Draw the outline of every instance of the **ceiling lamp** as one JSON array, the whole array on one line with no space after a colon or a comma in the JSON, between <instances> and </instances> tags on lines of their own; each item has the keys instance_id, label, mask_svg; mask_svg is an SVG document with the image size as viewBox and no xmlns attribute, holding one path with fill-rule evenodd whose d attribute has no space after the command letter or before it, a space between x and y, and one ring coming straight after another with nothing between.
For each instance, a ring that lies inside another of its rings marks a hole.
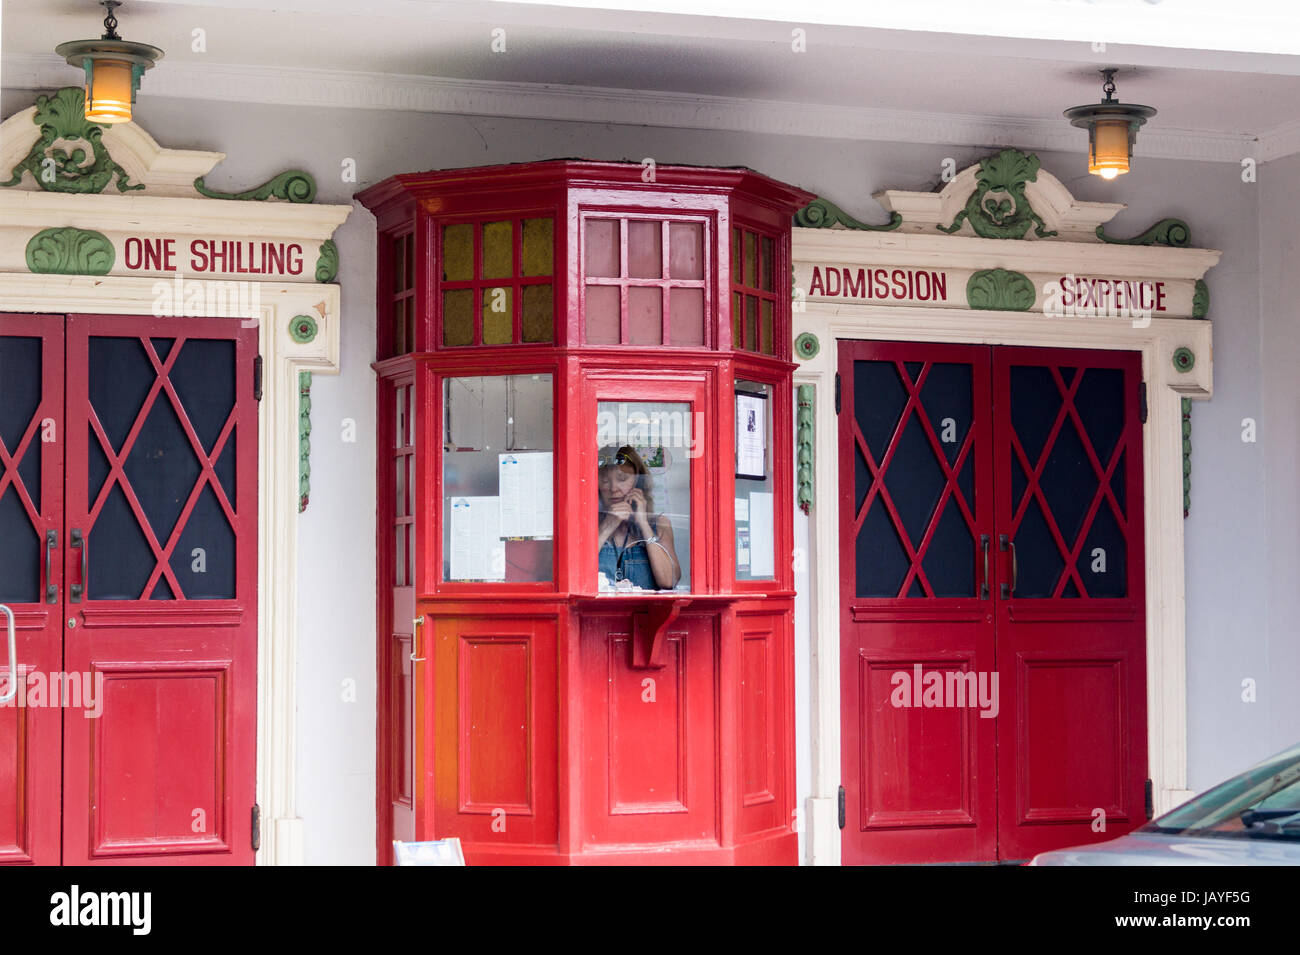
<instances>
[{"instance_id":1,"label":"ceiling lamp","mask_svg":"<svg viewBox=\"0 0 1300 955\"><path fill-rule=\"evenodd\" d=\"M117 24L113 9L121 5L120 0L100 0L107 12L104 22L105 32L99 40L68 41L57 46L55 52L66 59L69 64L85 70L85 119L98 124L129 122L132 117L132 108L142 74L164 55L162 50L149 44L123 40L116 32Z\"/></svg>"},{"instance_id":2,"label":"ceiling lamp","mask_svg":"<svg viewBox=\"0 0 1300 955\"><path fill-rule=\"evenodd\" d=\"M1139 127L1158 111L1148 106L1120 103L1115 97L1114 69L1102 69L1104 99L1098 104L1088 104L1067 109L1064 114L1074 126L1086 128L1089 134L1089 172L1110 180L1129 171L1133 145Z\"/></svg>"}]
</instances>

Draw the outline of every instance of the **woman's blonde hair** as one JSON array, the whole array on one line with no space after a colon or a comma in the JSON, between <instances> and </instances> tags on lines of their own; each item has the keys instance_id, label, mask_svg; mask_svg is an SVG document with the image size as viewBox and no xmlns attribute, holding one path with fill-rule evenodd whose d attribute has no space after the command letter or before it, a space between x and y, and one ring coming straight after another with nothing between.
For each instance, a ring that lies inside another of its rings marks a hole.
<instances>
[{"instance_id":1,"label":"woman's blonde hair","mask_svg":"<svg viewBox=\"0 0 1300 955\"><path fill-rule=\"evenodd\" d=\"M654 511L653 496L653 479L642 457L633 447L625 445L617 448L611 447L602 448L598 454L598 474L612 467L623 466L632 468L639 478L638 485L644 495L647 518L653 520Z\"/></svg>"}]
</instances>

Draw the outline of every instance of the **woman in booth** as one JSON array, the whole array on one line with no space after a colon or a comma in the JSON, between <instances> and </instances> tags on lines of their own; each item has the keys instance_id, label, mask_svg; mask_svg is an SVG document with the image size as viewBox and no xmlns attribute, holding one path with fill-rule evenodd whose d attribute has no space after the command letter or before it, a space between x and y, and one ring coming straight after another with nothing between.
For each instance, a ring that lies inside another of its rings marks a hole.
<instances>
[{"instance_id":1,"label":"woman in booth","mask_svg":"<svg viewBox=\"0 0 1300 955\"><path fill-rule=\"evenodd\" d=\"M599 454L599 491L600 497L598 541L599 552L598 569L614 588L624 581L641 590L669 590L675 587L681 576L680 566L674 549L672 525L667 516L653 512L652 478L641 456L630 446L602 449Z\"/></svg>"}]
</instances>

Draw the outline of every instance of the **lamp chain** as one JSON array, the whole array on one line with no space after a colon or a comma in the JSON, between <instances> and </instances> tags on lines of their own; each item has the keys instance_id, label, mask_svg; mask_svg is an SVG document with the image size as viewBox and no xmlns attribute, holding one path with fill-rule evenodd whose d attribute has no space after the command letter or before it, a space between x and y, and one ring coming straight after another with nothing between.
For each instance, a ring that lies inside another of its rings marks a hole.
<instances>
[{"instance_id":1,"label":"lamp chain","mask_svg":"<svg viewBox=\"0 0 1300 955\"><path fill-rule=\"evenodd\" d=\"M1105 81L1103 85L1103 92L1106 97L1106 101L1111 101L1116 91L1116 86L1114 80L1115 69L1104 69L1099 71L1104 75Z\"/></svg>"}]
</instances>

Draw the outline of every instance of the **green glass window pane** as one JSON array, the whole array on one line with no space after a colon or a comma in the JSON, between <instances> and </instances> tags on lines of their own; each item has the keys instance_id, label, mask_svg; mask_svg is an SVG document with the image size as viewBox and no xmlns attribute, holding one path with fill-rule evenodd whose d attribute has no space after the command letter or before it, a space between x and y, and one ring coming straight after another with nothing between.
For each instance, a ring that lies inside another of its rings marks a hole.
<instances>
[{"instance_id":1,"label":"green glass window pane","mask_svg":"<svg viewBox=\"0 0 1300 955\"><path fill-rule=\"evenodd\" d=\"M762 279L761 288L766 291L773 291L774 265L774 240L764 235L761 239L761 275Z\"/></svg>"},{"instance_id":2,"label":"green glass window pane","mask_svg":"<svg viewBox=\"0 0 1300 955\"><path fill-rule=\"evenodd\" d=\"M745 349L753 351L757 351L759 347L757 307L758 301L755 296L745 296Z\"/></svg>"},{"instance_id":3,"label":"green glass window pane","mask_svg":"<svg viewBox=\"0 0 1300 955\"><path fill-rule=\"evenodd\" d=\"M513 222L509 221L485 222L482 228L482 278L490 279L511 277L513 273Z\"/></svg>"},{"instance_id":4,"label":"green glass window pane","mask_svg":"<svg viewBox=\"0 0 1300 955\"><path fill-rule=\"evenodd\" d=\"M744 236L744 259L743 284L752 288L756 288L758 284L757 277L757 262L756 233L745 231Z\"/></svg>"},{"instance_id":5,"label":"green glass window pane","mask_svg":"<svg viewBox=\"0 0 1300 955\"><path fill-rule=\"evenodd\" d=\"M553 274L554 241L553 230L553 220L549 218L525 219L522 226L522 260L523 276L549 276Z\"/></svg>"},{"instance_id":6,"label":"green glass window pane","mask_svg":"<svg viewBox=\"0 0 1300 955\"><path fill-rule=\"evenodd\" d=\"M483 344L507 344L513 342L513 310L512 289L508 287L496 287L483 289L483 310L482 314Z\"/></svg>"},{"instance_id":7,"label":"green glass window pane","mask_svg":"<svg viewBox=\"0 0 1300 955\"><path fill-rule=\"evenodd\" d=\"M743 313L743 295L737 292L732 295L733 348L739 349L744 347L742 319Z\"/></svg>"},{"instance_id":8,"label":"green glass window pane","mask_svg":"<svg viewBox=\"0 0 1300 955\"><path fill-rule=\"evenodd\" d=\"M474 331L473 312L474 293L472 289L443 290L443 345L448 346L460 346L473 344Z\"/></svg>"},{"instance_id":9,"label":"green glass window pane","mask_svg":"<svg viewBox=\"0 0 1300 955\"><path fill-rule=\"evenodd\" d=\"M473 279L473 224L448 225L443 228L442 240L443 281L467 281Z\"/></svg>"},{"instance_id":10,"label":"green glass window pane","mask_svg":"<svg viewBox=\"0 0 1300 955\"><path fill-rule=\"evenodd\" d=\"M554 338L553 318L554 306L554 298L552 285L527 285L521 291L522 317L522 338L524 342L551 343Z\"/></svg>"},{"instance_id":11,"label":"green glass window pane","mask_svg":"<svg viewBox=\"0 0 1300 955\"><path fill-rule=\"evenodd\" d=\"M761 300L760 308L761 351L765 354L774 355L774 335L772 302L767 300Z\"/></svg>"}]
</instances>

